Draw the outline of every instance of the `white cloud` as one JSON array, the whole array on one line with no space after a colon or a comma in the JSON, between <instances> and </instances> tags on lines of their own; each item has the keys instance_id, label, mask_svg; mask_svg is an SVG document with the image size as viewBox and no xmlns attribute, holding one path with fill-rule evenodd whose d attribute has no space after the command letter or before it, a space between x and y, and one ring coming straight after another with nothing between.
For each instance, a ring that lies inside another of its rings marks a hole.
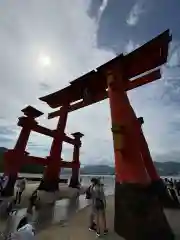
<instances>
[{"instance_id":1,"label":"white cloud","mask_svg":"<svg viewBox=\"0 0 180 240\"><path fill-rule=\"evenodd\" d=\"M1 146L13 147L20 128L16 127L17 119L21 114L20 110L30 104L45 112L46 115L40 119L40 123L44 124L52 129L56 127L57 119L51 120L46 120L47 113L52 110L39 101L38 98L52 92L62 88L68 84L68 82L101 64L114 57L114 53L97 47L97 38L98 22L90 18L87 12L90 1L79 0L75 1L61 0L62 1L54 0L50 1L46 0L35 0L27 1L19 0L15 1L9 0L4 0L0 2L0 71L1 75L0 82L0 127L15 129L15 134L10 137L13 141L0 140ZM172 120L179 119L179 110L172 104L165 105L161 98L170 94L165 92L171 88L171 93L174 93L174 83L170 80L179 77L179 70L164 68L163 81L160 80L132 91L129 94L133 106L138 116L143 116L145 120L144 131L151 150L153 154L162 153L179 149L179 133L170 134ZM76 131L80 131L86 135L83 138L81 161L84 163L111 162L113 157L110 116L108 100L70 114L68 120L67 133L71 133ZM50 147L51 139L34 133L31 137L28 147L33 154L48 155L48 147ZM47 68L42 67L39 63L39 55L49 56L51 60L52 64ZM130 40L124 49L128 52L139 46ZM136 7L133 14L130 23L137 23L139 15ZM66 147L64 154L65 159L69 159L70 155L70 149ZM102 13L107 5L106 0L101 8Z\"/></svg>"},{"instance_id":2,"label":"white cloud","mask_svg":"<svg viewBox=\"0 0 180 240\"><path fill-rule=\"evenodd\" d=\"M109 51L97 48L97 22L89 17L87 12L90 2L81 0L73 1L61 0L63 1L53 0L50 2L47 0L37 0L28 1L18 0L15 2L11 0L5 0L0 2L0 53L0 67L1 77L0 100L1 116L5 118L7 126L14 125L21 114L20 110L27 105L32 105L45 112L46 116L52 110L39 101L38 98L66 86L68 82L101 64L114 57L114 53ZM111 136L109 128L107 127L108 119L108 108L106 108L107 103L104 102L80 111L70 114L68 122L67 133L81 131L85 134L82 150L84 163L88 159L89 153L95 163L98 150L94 149L93 145L96 144L93 140L99 127L101 138L109 139ZM33 149L33 144L49 146L49 140L45 137L33 133L29 149ZM39 63L39 55L48 56L51 60L51 65L46 68L42 67ZM47 120L43 116L40 122L53 129L56 125L57 120ZM101 14L105 8L106 0L101 7ZM94 114L98 114L98 121L94 119ZM40 87L50 85L50 89ZM9 147L9 144L4 143L4 145ZM46 154L43 150L42 155ZM39 153L40 146L37 150ZM37 151L34 149L33 154ZM1 125L3 120L0 120ZM98 139L99 145L101 144Z\"/></svg>"},{"instance_id":3,"label":"white cloud","mask_svg":"<svg viewBox=\"0 0 180 240\"><path fill-rule=\"evenodd\" d=\"M127 54L139 47L139 44L135 44L132 40L129 40L127 44L125 46L124 52Z\"/></svg>"},{"instance_id":4,"label":"white cloud","mask_svg":"<svg viewBox=\"0 0 180 240\"><path fill-rule=\"evenodd\" d=\"M175 68L180 67L180 43L177 41L173 41L171 45L171 47L169 51L169 57L168 55L169 60L168 63L168 67L172 69L173 68Z\"/></svg>"},{"instance_id":5,"label":"white cloud","mask_svg":"<svg viewBox=\"0 0 180 240\"><path fill-rule=\"evenodd\" d=\"M99 9L98 13L97 22L99 22L103 13L105 10L108 4L108 0L102 0L102 3Z\"/></svg>"},{"instance_id":6,"label":"white cloud","mask_svg":"<svg viewBox=\"0 0 180 240\"><path fill-rule=\"evenodd\" d=\"M131 26L135 26L138 22L140 17L144 12L143 3L143 1L137 1L137 2L132 8L126 20L126 23Z\"/></svg>"}]
</instances>

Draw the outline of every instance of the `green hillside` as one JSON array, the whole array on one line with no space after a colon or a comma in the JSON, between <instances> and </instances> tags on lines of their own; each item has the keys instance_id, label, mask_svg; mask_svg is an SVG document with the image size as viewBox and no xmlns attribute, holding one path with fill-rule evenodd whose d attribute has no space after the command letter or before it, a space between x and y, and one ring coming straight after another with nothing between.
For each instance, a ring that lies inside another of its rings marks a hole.
<instances>
[{"instance_id":1,"label":"green hillside","mask_svg":"<svg viewBox=\"0 0 180 240\"><path fill-rule=\"evenodd\" d=\"M161 176L171 176L180 174L180 162L154 162L156 168ZM114 173L114 167L113 167L106 165L87 165L82 168L81 169L81 174L93 175L113 175ZM21 172L26 173L42 173L44 168L40 165L30 164L28 164L21 169ZM8 149L1 147L0 147L0 172L3 172L3 153ZM71 173L71 170L69 169L63 169L61 172L65 174L67 174Z\"/></svg>"},{"instance_id":2,"label":"green hillside","mask_svg":"<svg viewBox=\"0 0 180 240\"><path fill-rule=\"evenodd\" d=\"M43 171L43 166L39 165L31 164L29 164L25 166L21 169L22 174L23 173L34 173L34 174L38 173L42 173ZM3 164L3 153L8 149L1 147L0 148L0 172L3 172L4 167Z\"/></svg>"}]
</instances>

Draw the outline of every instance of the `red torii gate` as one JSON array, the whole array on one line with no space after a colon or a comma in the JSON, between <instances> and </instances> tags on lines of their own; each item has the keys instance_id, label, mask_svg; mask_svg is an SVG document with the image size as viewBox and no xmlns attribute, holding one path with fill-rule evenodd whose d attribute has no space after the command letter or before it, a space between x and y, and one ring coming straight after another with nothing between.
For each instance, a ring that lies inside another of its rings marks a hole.
<instances>
[{"instance_id":1,"label":"red torii gate","mask_svg":"<svg viewBox=\"0 0 180 240\"><path fill-rule=\"evenodd\" d=\"M59 170L61 166L61 157L62 143L65 140L64 131L66 124L68 112L76 110L103 100L109 98L111 113L115 160L115 172L116 176L115 197L115 229L118 234L128 239L174 239L170 229L158 200L156 196L150 191L152 184L158 184L160 180L155 168L145 139L141 127L144 118L137 118L127 96L126 91L133 89L161 78L159 67L167 61L168 47L171 38L169 29L146 44L125 56L122 54L110 61L85 75L70 83L68 87L47 96L39 98L53 108L61 107L60 109L49 114L49 119L60 116L57 128L53 135L53 141L50 153L47 162L48 164L45 170L43 180L39 188L52 191L58 188ZM78 171L74 170L74 179L77 179ZM19 159L18 168L13 172L17 172L22 163ZM80 155L78 147L76 149L76 156ZM10 164L7 157L7 169ZM24 135L28 136L28 130ZM76 146L80 146L79 142ZM8 169L7 173L11 173ZM24 143L26 138L24 136Z\"/></svg>"},{"instance_id":2,"label":"red torii gate","mask_svg":"<svg viewBox=\"0 0 180 240\"><path fill-rule=\"evenodd\" d=\"M168 51L168 44L171 39L167 30L146 44L125 56L122 54L103 65L83 76L71 82L69 86L52 94L40 98L40 100L44 101L52 108L60 107L60 109L49 114L48 119L63 115L63 113L66 117L68 112L74 111L103 100L109 97L111 110L113 136L114 140L116 168L116 179L119 181L138 182L147 183L151 180L155 181L160 179L153 164L149 149L139 124L132 108L126 95L126 91L133 89L161 78L160 69L155 69L166 62ZM133 158L134 160L124 172L124 169L128 161L122 161L122 156L126 158ZM131 134L133 138L137 139L136 143L132 143L129 139L124 140L126 133ZM125 128L126 124L130 128L131 132L128 133ZM128 149L134 149L135 153L130 154ZM122 144L122 139L129 144ZM123 114L121 114L121 110L123 110ZM142 73L144 75L139 77ZM51 177L48 175L47 179ZM127 146L127 152L125 149ZM54 167L56 165L52 163Z\"/></svg>"},{"instance_id":3,"label":"red torii gate","mask_svg":"<svg viewBox=\"0 0 180 240\"><path fill-rule=\"evenodd\" d=\"M81 142L80 140L83 135L82 133L78 132L72 134L73 138L67 136L62 128L61 128L59 132L59 124L56 130L52 130L45 127L39 125L35 119L43 115L43 113L31 106L29 106L22 110L25 116L19 118L18 126L22 127L19 137L15 145L14 149L9 150L4 153L4 173L10 177L9 181L7 186L1 194L5 196L13 195L14 188L14 184L17 178L17 175L23 165L28 164L34 163L39 164L45 166L49 170L48 166L54 153L54 148L58 147L56 155L58 164L58 179L55 175L56 182L51 182L49 178L48 184L44 184L44 181L42 180L39 186L39 190L53 191L58 190L59 176L61 168L72 168L72 175L70 183L70 187L77 187L79 184L79 170L80 166L79 155L79 149L81 146ZM50 155L46 158L31 156L25 151L31 131L32 131L54 138L51 146ZM62 146L63 142L69 143L74 146L73 158L72 162L63 161L61 157ZM58 139L55 138L58 136Z\"/></svg>"}]
</instances>

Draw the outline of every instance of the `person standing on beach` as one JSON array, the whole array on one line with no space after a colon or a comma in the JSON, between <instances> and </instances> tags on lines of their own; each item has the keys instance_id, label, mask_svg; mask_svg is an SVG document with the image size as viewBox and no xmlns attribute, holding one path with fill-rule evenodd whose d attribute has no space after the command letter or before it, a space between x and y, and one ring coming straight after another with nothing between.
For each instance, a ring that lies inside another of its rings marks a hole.
<instances>
[{"instance_id":1,"label":"person standing on beach","mask_svg":"<svg viewBox=\"0 0 180 240\"><path fill-rule=\"evenodd\" d=\"M95 185L97 180L96 178L92 178L91 180L91 184L88 188L86 192L86 199L90 200L91 202L91 206L90 221L90 225L89 230L92 231L96 231L95 215L95 212L93 204L93 189Z\"/></svg>"},{"instance_id":2,"label":"person standing on beach","mask_svg":"<svg viewBox=\"0 0 180 240\"><path fill-rule=\"evenodd\" d=\"M0 194L3 189L3 177L0 177Z\"/></svg>"},{"instance_id":3,"label":"person standing on beach","mask_svg":"<svg viewBox=\"0 0 180 240\"><path fill-rule=\"evenodd\" d=\"M29 199L29 202L27 210L28 215L29 214L33 214L33 208L34 206L35 210L38 210L40 206L40 199L37 188L32 194Z\"/></svg>"},{"instance_id":4,"label":"person standing on beach","mask_svg":"<svg viewBox=\"0 0 180 240\"><path fill-rule=\"evenodd\" d=\"M180 196L180 181L177 181L176 183L177 195Z\"/></svg>"},{"instance_id":5,"label":"person standing on beach","mask_svg":"<svg viewBox=\"0 0 180 240\"><path fill-rule=\"evenodd\" d=\"M19 205L21 202L22 193L24 192L26 186L26 182L25 177L24 179L20 179L17 183L17 187L16 198L16 202L15 200L16 204L18 203Z\"/></svg>"},{"instance_id":6,"label":"person standing on beach","mask_svg":"<svg viewBox=\"0 0 180 240\"><path fill-rule=\"evenodd\" d=\"M4 175L1 177L0 184L0 190L2 194L3 191L6 187L8 183L9 179L10 178L6 175Z\"/></svg>"},{"instance_id":7,"label":"person standing on beach","mask_svg":"<svg viewBox=\"0 0 180 240\"><path fill-rule=\"evenodd\" d=\"M106 224L106 201L103 186L99 180L97 179L93 179L91 180L93 183L91 189L92 202L92 206L91 219L91 225L89 229L89 230L93 230L96 231L96 234L99 238L101 230L100 222L104 223L103 224L103 228L104 234L107 234L108 232ZM96 225L95 222L95 218L96 220Z\"/></svg>"}]
</instances>

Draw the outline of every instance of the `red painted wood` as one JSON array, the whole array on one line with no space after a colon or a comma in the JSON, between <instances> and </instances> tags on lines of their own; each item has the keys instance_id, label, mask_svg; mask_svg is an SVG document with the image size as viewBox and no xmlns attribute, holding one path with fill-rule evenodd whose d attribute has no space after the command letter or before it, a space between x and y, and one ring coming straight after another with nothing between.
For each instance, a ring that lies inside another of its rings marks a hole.
<instances>
[{"instance_id":1,"label":"red painted wood","mask_svg":"<svg viewBox=\"0 0 180 240\"><path fill-rule=\"evenodd\" d=\"M128 81L127 86L125 86L125 90L128 91L146 84L154 81L160 79L161 76L160 71L159 69L152 72L147 74L148 75L143 76L131 81ZM92 102L89 102L87 103L82 100L83 101L70 105L69 109L69 113L70 112L81 109L82 108L88 106L106 99L107 97L108 99L108 94L106 90L105 92L101 92L97 95L94 98ZM50 113L49 112L48 118L51 119L56 117L59 116L60 112L60 110L57 110L57 111Z\"/></svg>"},{"instance_id":2,"label":"red painted wood","mask_svg":"<svg viewBox=\"0 0 180 240\"><path fill-rule=\"evenodd\" d=\"M124 80L122 76L113 72L114 73L107 77L108 87L108 91L111 114L112 124L112 129L114 145L115 169L116 177L116 181L122 183L124 182L129 183L136 183L145 185L149 184L150 180L146 170L144 164L141 154L141 149L140 142L138 136L138 130L139 124L133 109L130 104L127 94L124 90Z\"/></svg>"},{"instance_id":3,"label":"red painted wood","mask_svg":"<svg viewBox=\"0 0 180 240\"><path fill-rule=\"evenodd\" d=\"M71 103L79 100L83 98L85 89L88 88L92 94L92 95L96 95L107 88L106 77L106 72L113 69L113 68L120 69L122 64L123 66L124 72L126 76L126 80L135 77L139 75L155 68L165 63L167 59L168 49L168 45L171 40L171 36L169 34L169 30L167 30L141 47L130 53L124 56L122 54L113 59L94 70L88 73L76 80L72 82L70 86L56 92L40 98L43 101L47 103L50 107L54 108L59 107L67 103L67 102ZM122 55L123 57L123 63L122 60Z\"/></svg>"}]
</instances>

